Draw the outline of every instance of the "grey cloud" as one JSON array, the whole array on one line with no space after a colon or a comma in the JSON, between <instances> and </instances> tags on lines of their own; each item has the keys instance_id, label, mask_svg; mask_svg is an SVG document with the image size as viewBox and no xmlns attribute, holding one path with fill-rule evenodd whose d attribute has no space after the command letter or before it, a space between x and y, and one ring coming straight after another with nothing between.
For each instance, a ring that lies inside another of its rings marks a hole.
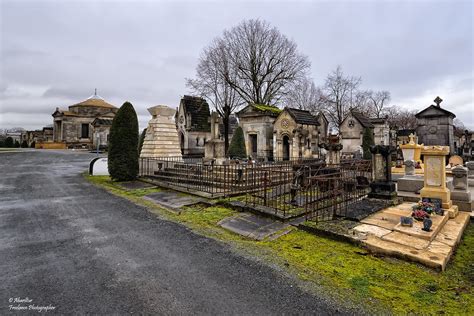
<instances>
[{"instance_id":1,"label":"grey cloud","mask_svg":"<svg viewBox=\"0 0 474 316\"><path fill-rule=\"evenodd\" d=\"M113 104L119 106L127 99L133 103L139 115L141 128L145 127L149 115L146 108L160 103L176 107L180 97L188 92L183 79L194 76L196 64L202 49L215 37L245 18L263 18L296 42L302 53L308 56L312 64L312 75L317 85L322 84L326 75L338 65L342 65L346 74L363 76L363 88L390 90L393 102L400 105L421 108L428 106L438 91L446 101L446 105L460 113L465 124L474 128L472 87L473 69L472 2L372 2L242 1L211 2L203 1L166 2L134 1L3 1L1 10L0 125L18 126L24 118L25 126L35 124L39 127L51 123L50 114L56 106L63 107L83 100L92 94L97 87L100 95ZM23 113L36 113L25 117Z\"/></svg>"}]
</instances>

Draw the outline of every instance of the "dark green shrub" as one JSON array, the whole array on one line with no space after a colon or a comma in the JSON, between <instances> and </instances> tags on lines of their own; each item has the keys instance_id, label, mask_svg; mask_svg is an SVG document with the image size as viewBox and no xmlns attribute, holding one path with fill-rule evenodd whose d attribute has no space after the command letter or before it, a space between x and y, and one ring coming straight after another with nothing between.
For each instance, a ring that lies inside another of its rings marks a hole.
<instances>
[{"instance_id":1,"label":"dark green shrub","mask_svg":"<svg viewBox=\"0 0 474 316\"><path fill-rule=\"evenodd\" d=\"M16 148L20 148L20 144L17 139L16 141L15 139L14 147Z\"/></svg>"},{"instance_id":2,"label":"dark green shrub","mask_svg":"<svg viewBox=\"0 0 474 316\"><path fill-rule=\"evenodd\" d=\"M31 148L35 148L35 141L33 141L30 146Z\"/></svg>"},{"instance_id":3,"label":"dark green shrub","mask_svg":"<svg viewBox=\"0 0 474 316\"><path fill-rule=\"evenodd\" d=\"M238 158L243 159L247 158L246 152L245 141L243 131L241 127L239 126L235 131L230 144L228 152L228 157L233 158Z\"/></svg>"},{"instance_id":4,"label":"dark green shrub","mask_svg":"<svg viewBox=\"0 0 474 316\"><path fill-rule=\"evenodd\" d=\"M374 144L374 138L372 129L368 128L365 128L363 134L362 149L363 147L363 158L366 159L371 159L372 157L372 155L370 149Z\"/></svg>"},{"instance_id":5,"label":"dark green shrub","mask_svg":"<svg viewBox=\"0 0 474 316\"><path fill-rule=\"evenodd\" d=\"M23 140L21 144L21 148L28 148L28 144L27 144L26 140Z\"/></svg>"},{"instance_id":6,"label":"dark green shrub","mask_svg":"<svg viewBox=\"0 0 474 316\"><path fill-rule=\"evenodd\" d=\"M114 119L110 130L110 134L108 158L108 170L113 181L128 181L136 179L139 167L138 160L138 142L139 136L137 115L131 103L125 102L118 111Z\"/></svg>"},{"instance_id":7,"label":"dark green shrub","mask_svg":"<svg viewBox=\"0 0 474 316\"><path fill-rule=\"evenodd\" d=\"M8 148L13 148L14 146L14 142L12 137L8 137L5 139L4 146Z\"/></svg>"},{"instance_id":8,"label":"dark green shrub","mask_svg":"<svg viewBox=\"0 0 474 316\"><path fill-rule=\"evenodd\" d=\"M146 134L147 128L145 128L142 132L140 136L139 143L138 154L140 155L144 140Z\"/></svg>"}]
</instances>

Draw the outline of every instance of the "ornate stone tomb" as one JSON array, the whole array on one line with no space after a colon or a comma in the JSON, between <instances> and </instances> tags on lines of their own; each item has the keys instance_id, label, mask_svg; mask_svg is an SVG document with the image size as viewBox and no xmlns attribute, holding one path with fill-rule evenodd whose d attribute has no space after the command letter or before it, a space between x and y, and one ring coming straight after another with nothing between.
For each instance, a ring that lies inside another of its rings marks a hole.
<instances>
[{"instance_id":1,"label":"ornate stone tomb","mask_svg":"<svg viewBox=\"0 0 474 316\"><path fill-rule=\"evenodd\" d=\"M159 105L149 108L148 110L152 116L152 118L149 123L140 155L141 158L174 157L178 157L178 159L182 157L178 135L174 118L176 111L168 106Z\"/></svg>"},{"instance_id":2,"label":"ornate stone tomb","mask_svg":"<svg viewBox=\"0 0 474 316\"><path fill-rule=\"evenodd\" d=\"M420 192L421 198L436 198L442 200L442 206L449 214L450 218L455 217L458 211L458 207L452 205L450 190L446 187L446 157L449 153L449 146L425 146L423 149L422 154L424 154L425 160L424 185Z\"/></svg>"}]
</instances>

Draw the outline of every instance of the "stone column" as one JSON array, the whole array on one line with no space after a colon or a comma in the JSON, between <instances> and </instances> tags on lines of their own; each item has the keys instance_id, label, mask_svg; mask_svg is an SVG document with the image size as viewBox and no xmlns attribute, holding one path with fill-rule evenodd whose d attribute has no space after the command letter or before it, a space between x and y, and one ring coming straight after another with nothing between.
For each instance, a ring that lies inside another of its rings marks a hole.
<instances>
[{"instance_id":1,"label":"stone column","mask_svg":"<svg viewBox=\"0 0 474 316\"><path fill-rule=\"evenodd\" d=\"M434 198L442 200L442 206L445 210L451 208L452 204L450 191L446 186L446 172L445 168L446 164L446 157L450 151L449 146L425 146L422 151L424 155L424 186L420 191L421 198Z\"/></svg>"},{"instance_id":2,"label":"stone column","mask_svg":"<svg viewBox=\"0 0 474 316\"><path fill-rule=\"evenodd\" d=\"M370 184L371 190L368 196L370 198L389 199L394 199L397 195L395 185L391 178L391 150L390 146L384 145L377 145L371 147L372 159L372 169L373 177L374 181Z\"/></svg>"},{"instance_id":3,"label":"stone column","mask_svg":"<svg viewBox=\"0 0 474 316\"><path fill-rule=\"evenodd\" d=\"M180 161L182 158L178 134L174 120L175 110L169 107L163 105L159 105L148 109L153 118L149 122L140 156L142 158L176 157Z\"/></svg>"}]
</instances>

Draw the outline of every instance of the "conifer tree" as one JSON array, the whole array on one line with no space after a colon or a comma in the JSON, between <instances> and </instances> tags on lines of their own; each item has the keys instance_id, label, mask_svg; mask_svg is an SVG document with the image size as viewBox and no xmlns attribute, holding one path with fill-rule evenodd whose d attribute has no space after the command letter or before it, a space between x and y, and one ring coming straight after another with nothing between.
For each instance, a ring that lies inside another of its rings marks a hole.
<instances>
[{"instance_id":1,"label":"conifer tree","mask_svg":"<svg viewBox=\"0 0 474 316\"><path fill-rule=\"evenodd\" d=\"M144 141L145 136L147 131L147 128L145 128L142 132L139 139L139 144L138 153L140 156L141 151Z\"/></svg>"},{"instance_id":2,"label":"conifer tree","mask_svg":"<svg viewBox=\"0 0 474 316\"><path fill-rule=\"evenodd\" d=\"M228 152L228 156L231 158L239 158L243 159L247 158L246 152L245 141L243 131L241 127L239 126L235 131L230 144Z\"/></svg>"},{"instance_id":3,"label":"conifer tree","mask_svg":"<svg viewBox=\"0 0 474 316\"><path fill-rule=\"evenodd\" d=\"M139 136L137 115L131 103L126 101L118 111L113 121L110 131L110 136L108 158L108 170L113 181L130 181L136 179L139 170L138 157L138 142Z\"/></svg>"},{"instance_id":4,"label":"conifer tree","mask_svg":"<svg viewBox=\"0 0 474 316\"><path fill-rule=\"evenodd\" d=\"M26 140L22 140L24 141L21 143L21 148L28 148L28 144L27 144Z\"/></svg>"},{"instance_id":5,"label":"conifer tree","mask_svg":"<svg viewBox=\"0 0 474 316\"><path fill-rule=\"evenodd\" d=\"M13 148L14 146L14 142L12 137L8 137L5 139L4 146L8 148Z\"/></svg>"},{"instance_id":6,"label":"conifer tree","mask_svg":"<svg viewBox=\"0 0 474 316\"><path fill-rule=\"evenodd\" d=\"M363 152L363 158L366 159L371 159L372 157L372 155L370 149L374 144L374 138L372 129L368 128L365 128L363 134L363 140L362 144Z\"/></svg>"}]
</instances>

